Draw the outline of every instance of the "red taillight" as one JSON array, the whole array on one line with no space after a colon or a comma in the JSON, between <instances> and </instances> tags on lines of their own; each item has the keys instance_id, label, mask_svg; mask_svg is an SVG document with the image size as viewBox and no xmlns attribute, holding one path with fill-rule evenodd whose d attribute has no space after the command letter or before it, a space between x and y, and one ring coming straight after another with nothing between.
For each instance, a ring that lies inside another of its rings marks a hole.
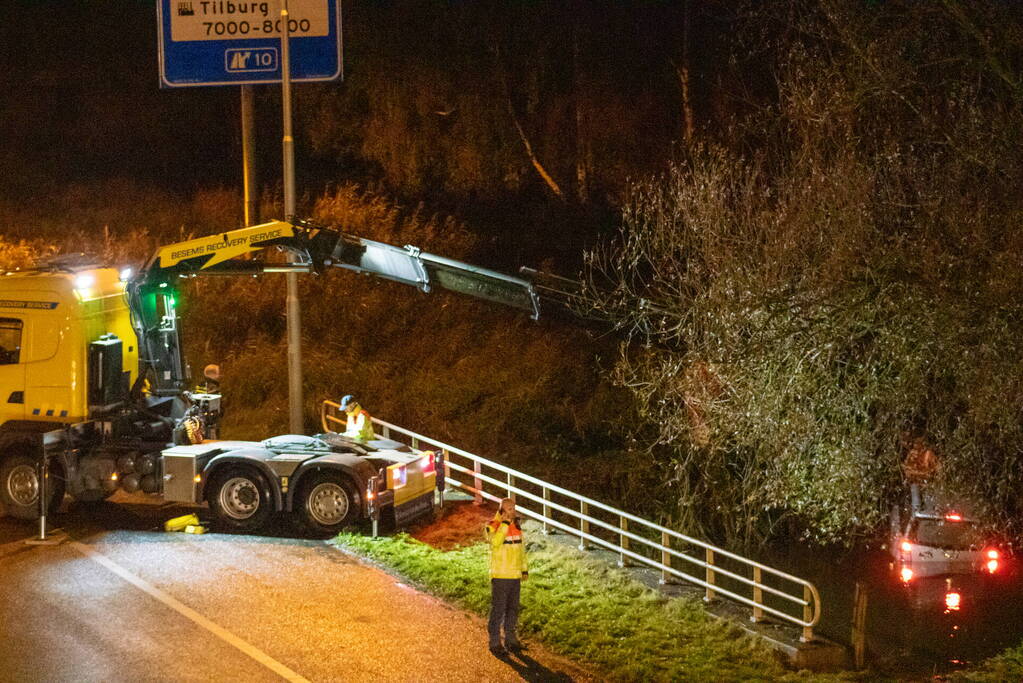
<instances>
[{"instance_id":1,"label":"red taillight","mask_svg":"<svg viewBox=\"0 0 1023 683\"><path fill-rule=\"evenodd\" d=\"M903 539L900 544L900 548L902 552L909 553L913 550L910 541Z\"/></svg>"},{"instance_id":2,"label":"red taillight","mask_svg":"<svg viewBox=\"0 0 1023 683\"><path fill-rule=\"evenodd\" d=\"M423 474L432 474L436 472L435 461L435 454L431 451L427 451L423 456L421 462L421 470Z\"/></svg>"},{"instance_id":3,"label":"red taillight","mask_svg":"<svg viewBox=\"0 0 1023 683\"><path fill-rule=\"evenodd\" d=\"M961 513L951 512L945 515L946 520L959 522L963 519Z\"/></svg>"},{"instance_id":4,"label":"red taillight","mask_svg":"<svg viewBox=\"0 0 1023 683\"><path fill-rule=\"evenodd\" d=\"M1000 552L996 549L990 548L985 551L986 560L985 565L986 570L990 573L993 574L998 571L999 567Z\"/></svg>"},{"instance_id":5,"label":"red taillight","mask_svg":"<svg viewBox=\"0 0 1023 683\"><path fill-rule=\"evenodd\" d=\"M945 596L945 605L947 610L952 611L960 610L961 600L961 595L956 592L948 592Z\"/></svg>"},{"instance_id":6,"label":"red taillight","mask_svg":"<svg viewBox=\"0 0 1023 683\"><path fill-rule=\"evenodd\" d=\"M375 499L376 498L376 494L373 490L368 490L367 493L367 499L371 501Z\"/></svg>"},{"instance_id":7,"label":"red taillight","mask_svg":"<svg viewBox=\"0 0 1023 683\"><path fill-rule=\"evenodd\" d=\"M914 575L911 568L903 566L900 571L900 578L904 583L908 583L912 580Z\"/></svg>"}]
</instances>

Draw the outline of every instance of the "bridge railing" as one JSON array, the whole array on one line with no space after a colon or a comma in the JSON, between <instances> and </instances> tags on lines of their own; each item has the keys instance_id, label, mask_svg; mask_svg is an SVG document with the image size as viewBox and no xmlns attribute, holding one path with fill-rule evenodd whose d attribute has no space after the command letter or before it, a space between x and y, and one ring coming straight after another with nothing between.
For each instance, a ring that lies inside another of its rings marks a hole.
<instances>
[{"instance_id":1,"label":"bridge railing","mask_svg":"<svg viewBox=\"0 0 1023 683\"><path fill-rule=\"evenodd\" d=\"M758 622L771 617L801 627L801 641L813 640L813 628L819 621L822 607L819 592L811 582L668 528L580 494L437 440L376 418L371 419L386 440L402 436L414 450L433 450L444 454L445 486L471 493L478 503L514 496L518 512L539 522L544 533L563 532L579 538L579 548L599 547L617 553L619 566L641 565L658 569L661 583L681 581L704 588L704 600L727 599L751 608L751 621ZM343 431L344 422L338 415L339 404L325 400L321 413L324 431Z\"/></svg>"}]
</instances>

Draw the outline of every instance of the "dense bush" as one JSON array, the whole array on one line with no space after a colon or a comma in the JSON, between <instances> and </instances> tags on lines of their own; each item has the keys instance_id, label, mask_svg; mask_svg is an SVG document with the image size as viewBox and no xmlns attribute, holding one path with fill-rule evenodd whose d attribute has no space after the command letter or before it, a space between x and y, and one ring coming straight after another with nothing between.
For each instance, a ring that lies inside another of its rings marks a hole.
<instances>
[{"instance_id":1,"label":"dense bush","mask_svg":"<svg viewBox=\"0 0 1023 683\"><path fill-rule=\"evenodd\" d=\"M658 433L653 451L671 474L678 514L688 525L744 541L769 537L784 518L818 541L848 543L877 529L903 482L900 465L914 442L934 449L942 462L937 483L973 500L986 520L1012 535L1023 532L1018 491L1023 479L1023 428L1020 424L1023 250L1018 228L1023 209L1019 193L1006 191L1023 181L1019 130L1023 124L1018 84L1001 80L1000 65L1017 62L1023 52L1020 36L988 26L999 40L976 45L971 18L956 8L893 3L878 11L856 13L844 2L785 16L800 36L761 45L777 75L778 97L736 125L741 145L696 147L661 178L639 186L626 209L620 240L590 253L590 307L650 349L624 348L616 371L619 383L630 388ZM920 22L945 41L920 41ZM897 17L917 19L911 36ZM776 19L767 9L756 15L766 23ZM930 70L942 62L941 79Z\"/></svg>"}]
</instances>

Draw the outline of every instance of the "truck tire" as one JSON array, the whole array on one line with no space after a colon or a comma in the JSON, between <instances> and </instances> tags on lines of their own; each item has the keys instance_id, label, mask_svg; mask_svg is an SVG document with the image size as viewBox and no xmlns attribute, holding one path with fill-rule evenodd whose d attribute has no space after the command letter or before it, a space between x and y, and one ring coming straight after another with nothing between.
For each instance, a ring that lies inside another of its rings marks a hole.
<instances>
[{"instance_id":1,"label":"truck tire","mask_svg":"<svg viewBox=\"0 0 1023 683\"><path fill-rule=\"evenodd\" d=\"M0 500L6 513L14 518L26 520L34 520L39 518L39 480L37 468L37 460L26 455L17 454L6 457L0 462ZM55 513L63 500L65 492L65 481L59 467L51 466L48 481L48 514Z\"/></svg>"},{"instance_id":2,"label":"truck tire","mask_svg":"<svg viewBox=\"0 0 1023 683\"><path fill-rule=\"evenodd\" d=\"M209 493L208 500L216 521L223 528L238 531L253 531L262 527L270 517L272 510L270 491L263 476L252 468L232 466L217 474Z\"/></svg>"},{"instance_id":3,"label":"truck tire","mask_svg":"<svg viewBox=\"0 0 1023 683\"><path fill-rule=\"evenodd\" d=\"M356 488L347 477L338 472L326 470L312 473L303 478L297 493L300 519L310 534L320 537L334 536L360 518L360 500L356 492Z\"/></svg>"}]
</instances>

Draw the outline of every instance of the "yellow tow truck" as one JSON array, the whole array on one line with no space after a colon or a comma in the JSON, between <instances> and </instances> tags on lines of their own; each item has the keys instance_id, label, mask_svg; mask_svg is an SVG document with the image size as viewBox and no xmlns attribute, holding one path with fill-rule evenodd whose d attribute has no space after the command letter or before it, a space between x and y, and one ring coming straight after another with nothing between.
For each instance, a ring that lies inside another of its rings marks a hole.
<instances>
[{"instance_id":1,"label":"yellow tow truck","mask_svg":"<svg viewBox=\"0 0 1023 683\"><path fill-rule=\"evenodd\" d=\"M181 351L177 285L180 278L210 275L297 272L318 273L332 266L407 284L428 292L436 286L520 308L538 317L541 295L556 295L533 270L526 280L427 253L411 246L401 248L304 222L272 221L161 247L138 273L102 266L74 257L54 258L39 266L0 275L0 504L9 516L34 520L42 511L40 472L48 471L45 499L49 510L57 507L66 494L80 501L98 501L121 489L161 495L169 501L208 502L219 525L240 530L257 529L275 514L298 515L314 533L328 534L369 515L374 505L400 523L432 510L436 462L390 440L361 443L334 433L277 436L260 442L217 441L221 395L194 385Z\"/></svg>"}]
</instances>

